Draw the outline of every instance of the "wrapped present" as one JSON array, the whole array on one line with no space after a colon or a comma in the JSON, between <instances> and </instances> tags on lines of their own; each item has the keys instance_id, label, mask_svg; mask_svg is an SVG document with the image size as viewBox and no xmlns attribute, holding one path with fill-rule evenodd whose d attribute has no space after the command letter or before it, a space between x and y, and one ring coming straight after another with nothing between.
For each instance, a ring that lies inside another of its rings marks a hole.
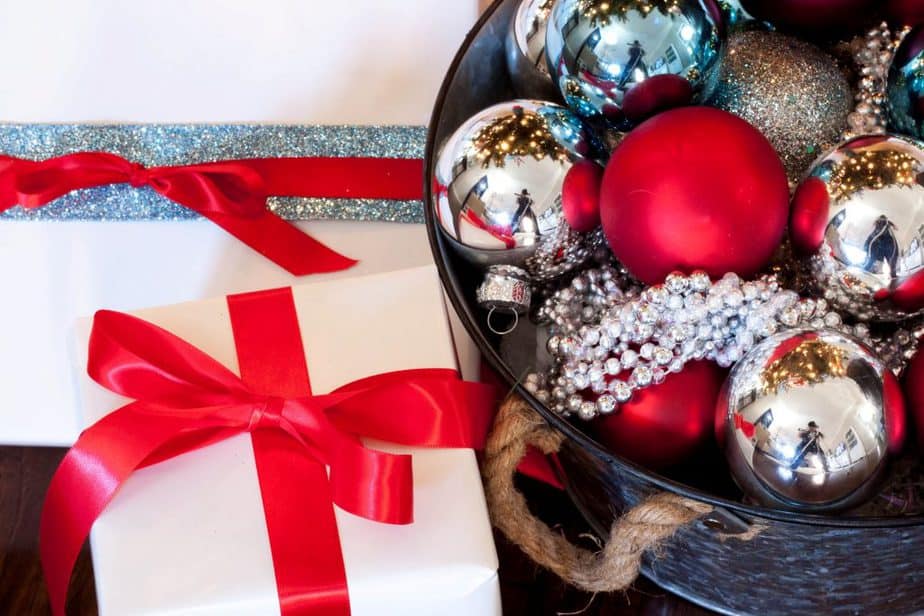
<instances>
[{"instance_id":1,"label":"wrapped present","mask_svg":"<svg viewBox=\"0 0 924 616\"><path fill-rule=\"evenodd\" d=\"M238 295L127 314L104 311L80 328L88 350L81 354L85 430L52 480L42 518L42 557L54 609L61 614L71 566L92 524L91 546L101 614L499 614L497 563L473 447L484 438L494 393L489 386L460 381L436 270L431 266L377 275Z\"/></svg>"},{"instance_id":2,"label":"wrapped present","mask_svg":"<svg viewBox=\"0 0 924 616\"><path fill-rule=\"evenodd\" d=\"M10 159L0 159L0 256L9 264L0 275L7 301L0 310L0 342L17 352L0 356L0 386L6 395L0 413L0 443L65 446L76 438L79 426L66 346L68 324L101 306L124 310L298 283L303 267L287 268L260 253L282 248L277 236L291 225L253 225L254 207L268 197L267 210L341 255L360 261L349 274L382 272L429 263L430 252L421 221L419 159L423 154L426 121L446 65L478 13L476 0L447 3L431 0L416 3L412 21L402 0L358 0L347 3L298 3L291 0L128 3L111 0L78 7L43 0L15 5L0 28L0 48L20 60L0 67L0 81L10 89L0 99L0 154L29 161L49 161L37 169ZM176 187L197 189L204 176L189 173L191 167L223 161L313 157L398 159L398 167L347 164L335 170L311 166L260 168L262 185L234 211L238 219L219 224L212 199ZM58 157L87 152L117 155L121 159L81 161ZM40 40L42 53L21 54ZM264 239L247 242L241 234Z\"/></svg>"}]
</instances>

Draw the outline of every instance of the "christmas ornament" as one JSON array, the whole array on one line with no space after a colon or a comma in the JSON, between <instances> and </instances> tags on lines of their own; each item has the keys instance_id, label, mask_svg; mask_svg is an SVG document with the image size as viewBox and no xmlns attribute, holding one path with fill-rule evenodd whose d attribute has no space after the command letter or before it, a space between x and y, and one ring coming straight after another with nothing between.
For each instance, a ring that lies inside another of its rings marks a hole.
<instances>
[{"instance_id":1,"label":"christmas ornament","mask_svg":"<svg viewBox=\"0 0 924 616\"><path fill-rule=\"evenodd\" d=\"M907 25L911 26L919 24L924 24L924 3L919 0L886 0L886 13L890 20L896 25Z\"/></svg>"},{"instance_id":2,"label":"christmas ornament","mask_svg":"<svg viewBox=\"0 0 924 616\"><path fill-rule=\"evenodd\" d=\"M847 80L838 68L834 59L813 45L785 35L773 32L749 31L733 34L729 39L729 52L722 66L720 82L709 104L732 113L746 120L764 134L779 154L786 168L790 181L797 182L816 158L837 144L853 106L853 93Z\"/></svg>"},{"instance_id":3,"label":"christmas ornament","mask_svg":"<svg viewBox=\"0 0 924 616\"><path fill-rule=\"evenodd\" d=\"M719 11L712 1L683 0L559 0L554 5L547 28L546 48L549 70L568 105L585 118L604 118L613 124L640 120L646 114L662 106L662 97L674 104L683 104L709 96L713 88L724 45L724 35ZM624 110L624 98L636 88L650 91L633 106ZM657 80L649 81L652 76L660 76Z\"/></svg>"},{"instance_id":4,"label":"christmas ornament","mask_svg":"<svg viewBox=\"0 0 924 616\"><path fill-rule=\"evenodd\" d=\"M824 37L833 35L848 34L876 21L880 6L880 0L741 0L742 7L756 18L767 21L781 29L795 31L805 34L816 34Z\"/></svg>"},{"instance_id":5,"label":"christmas ornament","mask_svg":"<svg viewBox=\"0 0 924 616\"><path fill-rule=\"evenodd\" d=\"M913 423L917 432L917 442L919 447L924 447L924 352L920 349L924 348L924 343L918 346L915 354L908 367L903 379L903 386L908 405L908 409L913 419Z\"/></svg>"},{"instance_id":6,"label":"christmas ornament","mask_svg":"<svg viewBox=\"0 0 924 616\"><path fill-rule=\"evenodd\" d=\"M725 416L725 451L734 479L749 496L764 505L787 509L816 512L840 510L859 505L875 493L891 451L898 450L904 423L904 405L894 377L869 350L849 337L836 332L803 330L778 334L761 342L734 367L723 389L717 408Z\"/></svg>"},{"instance_id":7,"label":"christmas ornament","mask_svg":"<svg viewBox=\"0 0 924 616\"><path fill-rule=\"evenodd\" d=\"M534 281L549 279L576 267L592 254L594 247L585 235L570 229L562 212L562 185L573 164L592 154L593 149L588 135L578 118L565 108L546 102L520 100L493 106L465 122L441 147L435 166L434 187L436 216L450 244L471 262L484 266L505 264L519 267Z\"/></svg>"},{"instance_id":8,"label":"christmas ornament","mask_svg":"<svg viewBox=\"0 0 924 616\"><path fill-rule=\"evenodd\" d=\"M895 131L918 138L924 138L924 24L913 29L904 39L895 54L888 75L888 109L890 128Z\"/></svg>"},{"instance_id":9,"label":"christmas ornament","mask_svg":"<svg viewBox=\"0 0 924 616\"><path fill-rule=\"evenodd\" d=\"M603 173L603 168L591 161L585 160L576 163L572 166L565 178L562 189L562 196L563 214L570 227L576 231L585 233L592 231L600 225L599 196Z\"/></svg>"},{"instance_id":10,"label":"christmas ornament","mask_svg":"<svg viewBox=\"0 0 924 616\"><path fill-rule=\"evenodd\" d=\"M804 255L812 277L827 300L861 320L895 321L921 312L924 307L924 152L918 143L896 136L868 136L849 140L821 160L799 187L794 197L790 230L794 247Z\"/></svg>"},{"instance_id":11,"label":"christmas ornament","mask_svg":"<svg viewBox=\"0 0 924 616\"><path fill-rule=\"evenodd\" d=\"M605 172L601 192L601 221L612 252L639 280L653 285L672 271L702 269L716 278L731 270L747 277L765 265L780 244L788 214L789 190L784 168L772 146L759 131L730 113L704 107L691 107L664 112L632 130L612 155Z\"/></svg>"},{"instance_id":12,"label":"christmas ornament","mask_svg":"<svg viewBox=\"0 0 924 616\"><path fill-rule=\"evenodd\" d=\"M618 411L607 414L590 425L590 430L597 440L613 452L634 462L655 470L676 465L697 452L711 437L715 404L726 372L709 361L694 361L678 373L668 375L663 382L638 393L632 400L619 407Z\"/></svg>"},{"instance_id":13,"label":"christmas ornament","mask_svg":"<svg viewBox=\"0 0 924 616\"><path fill-rule=\"evenodd\" d=\"M558 91L549 74L545 58L546 27L554 0L521 0L512 18L505 43L507 68L518 97L525 98L549 99L558 97Z\"/></svg>"}]
</instances>

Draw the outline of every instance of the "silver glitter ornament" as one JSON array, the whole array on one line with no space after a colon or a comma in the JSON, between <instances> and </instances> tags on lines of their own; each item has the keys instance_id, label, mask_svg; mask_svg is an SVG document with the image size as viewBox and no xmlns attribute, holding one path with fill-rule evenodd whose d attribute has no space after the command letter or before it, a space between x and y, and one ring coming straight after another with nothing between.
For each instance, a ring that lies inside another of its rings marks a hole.
<instances>
[{"instance_id":1,"label":"silver glitter ornament","mask_svg":"<svg viewBox=\"0 0 924 616\"><path fill-rule=\"evenodd\" d=\"M511 20L506 40L506 58L508 71L518 97L529 98L548 99L557 97L557 91L549 73L545 59L545 50L546 28L554 0L522 0Z\"/></svg>"},{"instance_id":2,"label":"silver glitter ornament","mask_svg":"<svg viewBox=\"0 0 924 616\"><path fill-rule=\"evenodd\" d=\"M790 181L797 182L816 158L839 142L853 104L853 95L849 82L839 70L834 59L813 45L776 32L748 31L730 35L727 55L721 69L721 80L709 104L737 115L759 129L776 149L785 165Z\"/></svg>"},{"instance_id":3,"label":"silver glitter ornament","mask_svg":"<svg viewBox=\"0 0 924 616\"><path fill-rule=\"evenodd\" d=\"M472 262L483 266L514 265L525 270L533 281L548 280L577 267L592 255L598 242L569 228L562 211L562 184L572 165L594 151L589 136L579 119L566 108L541 101L518 100L489 107L465 122L443 145L438 154L435 167L433 207L442 230L459 253Z\"/></svg>"},{"instance_id":4,"label":"silver glitter ornament","mask_svg":"<svg viewBox=\"0 0 924 616\"><path fill-rule=\"evenodd\" d=\"M888 74L888 110L890 129L914 137L924 139L924 24L911 30L897 50Z\"/></svg>"},{"instance_id":5,"label":"silver glitter ornament","mask_svg":"<svg viewBox=\"0 0 924 616\"><path fill-rule=\"evenodd\" d=\"M553 8L547 29L546 50L549 69L567 104L585 118L604 118L617 125L624 120L624 99L629 92L654 76L675 75L687 81L694 101L706 98L714 87L725 41L720 14L709 9L699 0L558 0Z\"/></svg>"},{"instance_id":6,"label":"silver glitter ornament","mask_svg":"<svg viewBox=\"0 0 924 616\"><path fill-rule=\"evenodd\" d=\"M874 494L889 457L890 433L899 427L892 424L895 412L901 412L901 402L892 397L898 386L886 380L894 378L872 353L853 339L836 332L803 330L778 334L761 342L736 365L728 378L718 403L723 420L725 454L736 482L751 497L762 504L773 507L812 512L843 510L860 504Z\"/></svg>"},{"instance_id":7,"label":"silver glitter ornament","mask_svg":"<svg viewBox=\"0 0 924 616\"><path fill-rule=\"evenodd\" d=\"M818 162L800 186L794 199L791 229L794 244L807 254L808 270L818 289L830 303L862 320L895 321L924 312L924 157L920 144L904 138L886 135L861 137L843 144Z\"/></svg>"}]
</instances>

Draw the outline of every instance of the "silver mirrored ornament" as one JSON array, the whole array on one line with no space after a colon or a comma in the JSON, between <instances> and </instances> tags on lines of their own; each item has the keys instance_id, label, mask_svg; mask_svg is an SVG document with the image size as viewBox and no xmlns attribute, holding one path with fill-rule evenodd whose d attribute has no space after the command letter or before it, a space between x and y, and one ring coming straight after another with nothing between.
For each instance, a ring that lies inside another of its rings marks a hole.
<instances>
[{"instance_id":1,"label":"silver mirrored ornament","mask_svg":"<svg viewBox=\"0 0 924 616\"><path fill-rule=\"evenodd\" d=\"M741 6L740 0L717 0L717 3L722 11L726 26L731 30L738 30L754 22L754 18Z\"/></svg>"},{"instance_id":2,"label":"silver mirrored ornament","mask_svg":"<svg viewBox=\"0 0 924 616\"><path fill-rule=\"evenodd\" d=\"M626 113L632 116L632 110L624 109L626 95L653 77L671 75L684 79L689 87L681 81L694 101L707 98L716 84L717 72L724 47L724 32L717 6L708 7L700 0L558 0L553 8L547 29L546 50L549 69L567 104L582 116L588 118L604 118L615 124L623 122ZM649 100L663 95L664 78L654 83L644 98ZM667 87L676 94L676 82Z\"/></svg>"},{"instance_id":3,"label":"silver mirrored ornament","mask_svg":"<svg viewBox=\"0 0 924 616\"><path fill-rule=\"evenodd\" d=\"M493 106L477 114L462 125L442 146L437 156L433 181L434 209L441 228L454 248L468 260L481 266L512 265L521 268L536 282L550 279L574 269L592 255L599 241L591 241L595 235L575 232L567 223L562 211L562 185L573 164L597 151L580 120L566 108L541 101L518 100Z\"/></svg>"},{"instance_id":4,"label":"silver mirrored ornament","mask_svg":"<svg viewBox=\"0 0 924 616\"><path fill-rule=\"evenodd\" d=\"M545 54L546 26L555 0L521 0L511 20L506 41L506 58L508 71L516 93L519 97L544 99L557 98L557 90L548 71Z\"/></svg>"},{"instance_id":5,"label":"silver mirrored ornament","mask_svg":"<svg viewBox=\"0 0 924 616\"><path fill-rule=\"evenodd\" d=\"M887 103L890 129L896 132L924 139L924 24L915 28L906 36L896 52L892 61L888 76Z\"/></svg>"},{"instance_id":6,"label":"silver mirrored ornament","mask_svg":"<svg viewBox=\"0 0 924 616\"><path fill-rule=\"evenodd\" d=\"M897 321L924 311L924 152L919 143L900 137L884 135L861 137L848 141L818 161L800 185L794 198L791 231L794 244L807 254L808 268L819 292L836 307L862 320Z\"/></svg>"},{"instance_id":7,"label":"silver mirrored ornament","mask_svg":"<svg viewBox=\"0 0 924 616\"><path fill-rule=\"evenodd\" d=\"M719 412L724 414L724 448L733 476L741 488L760 504L787 509L818 512L846 509L863 503L874 493L888 461L893 412L902 412L900 401L896 410L893 389L885 381L894 378L872 353L853 339L828 330L814 331L801 330L777 334L761 342L732 369L719 400Z\"/></svg>"}]
</instances>

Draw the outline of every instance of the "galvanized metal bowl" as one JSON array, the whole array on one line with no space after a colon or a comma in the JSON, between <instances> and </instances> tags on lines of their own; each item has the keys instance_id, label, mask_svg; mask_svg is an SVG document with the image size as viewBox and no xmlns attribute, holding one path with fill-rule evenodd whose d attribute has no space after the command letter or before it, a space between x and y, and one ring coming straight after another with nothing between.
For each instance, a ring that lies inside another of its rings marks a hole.
<instances>
[{"instance_id":1,"label":"galvanized metal bowl","mask_svg":"<svg viewBox=\"0 0 924 616\"><path fill-rule=\"evenodd\" d=\"M512 335L501 338L491 333L473 297L481 274L457 255L440 232L431 208L427 207L427 226L435 259L452 302L487 361L549 422L568 437L560 457L570 495L595 530L604 537L615 515L655 492L668 491L714 505L714 513L681 531L657 558L648 558L642 567L645 575L661 586L703 606L731 614L829 613L850 614L902 614L924 610L924 517L832 517L794 513L746 505L736 499L723 467L708 460L681 477L667 478L614 456L579 428L552 413L516 382L532 365L536 331L523 322ZM504 40L517 0L497 0L472 30L449 69L435 106L429 129L426 157L426 178L432 177L435 152L446 138L471 115L491 105L514 97L505 62ZM735 539L756 526L762 530L751 540ZM426 203L432 202L431 183L425 180Z\"/></svg>"}]
</instances>

